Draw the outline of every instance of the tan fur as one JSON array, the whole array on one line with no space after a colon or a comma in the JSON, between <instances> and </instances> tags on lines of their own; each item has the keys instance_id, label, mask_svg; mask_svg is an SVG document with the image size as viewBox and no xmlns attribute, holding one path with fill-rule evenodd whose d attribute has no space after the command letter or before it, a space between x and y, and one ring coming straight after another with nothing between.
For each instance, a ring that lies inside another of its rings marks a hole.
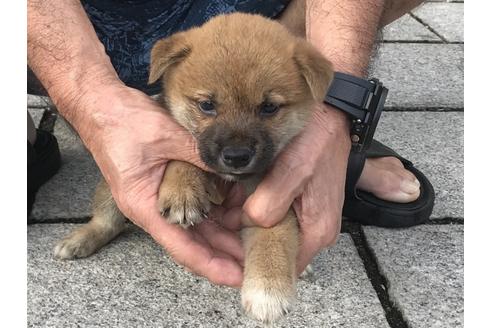
<instances>
[{"instance_id":1,"label":"tan fur","mask_svg":"<svg viewBox=\"0 0 492 328\"><path fill-rule=\"evenodd\" d=\"M208 196L207 189L211 189L207 173L189 163L177 161L171 161L167 165L162 183L159 192L159 209L162 215L167 218L170 223L179 224L186 228L191 225L197 224L206 216L210 209L210 201Z\"/></svg>"},{"instance_id":2,"label":"tan fur","mask_svg":"<svg viewBox=\"0 0 492 328\"><path fill-rule=\"evenodd\" d=\"M296 297L296 260L298 249L298 231L297 218L291 208L282 222L271 228L247 227L242 229L242 238L244 242L245 258L244 280L242 287L242 304L246 312L258 320L268 323L275 321L281 316L289 311Z\"/></svg>"},{"instance_id":3,"label":"tan fur","mask_svg":"<svg viewBox=\"0 0 492 328\"><path fill-rule=\"evenodd\" d=\"M126 219L118 209L113 199L107 183L102 179L96 189L93 204L93 217L90 222L76 229L56 245L54 253L57 258L66 259L83 258L91 255L109 242L121 232L124 228Z\"/></svg>"},{"instance_id":4,"label":"tan fur","mask_svg":"<svg viewBox=\"0 0 492 328\"><path fill-rule=\"evenodd\" d=\"M276 155L308 122L316 101L321 100L333 75L330 63L300 36L304 36L304 2L296 0L280 19L288 27L256 15L236 14L216 17L201 27L182 32L156 43L152 51L149 82L162 80L164 89L160 101L179 123L193 134L201 145L214 148L206 131L216 127L219 134L230 132L227 142L242 142L253 136L258 140L257 156L269 149ZM242 304L249 315L263 322L274 322L292 306L296 292L296 260L299 240L297 218L291 208L283 221L271 228L254 227L245 215L243 222L248 226L242 230L242 237L246 253L242 297ZM168 221L186 227L199 223L207 214L211 202L220 203L223 198L219 195L213 178L193 165L177 161L168 163L159 193L159 208ZM90 255L121 231L123 217L116 208L106 186L96 191L94 216L90 223L77 230L58 245L54 253L63 259ZM266 100L281 105L279 111L272 116L264 117L258 114L258 109ZM263 172L248 172L249 179L241 181L250 195L263 176ZM213 101L216 106L215 116L200 110L198 104L204 101ZM261 147L265 141L261 138L266 131L271 141L271 147ZM234 172L219 175L226 179L234 179ZM201 155L206 157L200 147Z\"/></svg>"}]
</instances>

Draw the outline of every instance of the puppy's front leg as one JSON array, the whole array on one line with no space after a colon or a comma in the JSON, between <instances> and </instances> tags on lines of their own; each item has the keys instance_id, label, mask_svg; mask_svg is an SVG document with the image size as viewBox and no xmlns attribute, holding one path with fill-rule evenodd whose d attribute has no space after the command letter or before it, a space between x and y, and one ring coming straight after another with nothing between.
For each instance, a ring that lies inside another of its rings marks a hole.
<instances>
[{"instance_id":1,"label":"puppy's front leg","mask_svg":"<svg viewBox=\"0 0 492 328\"><path fill-rule=\"evenodd\" d=\"M96 189L93 201L93 217L88 223L79 227L57 244L54 251L56 257L62 259L72 259L90 256L118 235L124 229L126 220L124 216L118 209L110 191L109 187L104 179L102 179Z\"/></svg>"},{"instance_id":2,"label":"puppy's front leg","mask_svg":"<svg viewBox=\"0 0 492 328\"><path fill-rule=\"evenodd\" d=\"M271 228L250 227L242 229L242 235L246 255L245 260L244 279L242 289L242 304L247 313L256 319L268 323L273 322L287 312L294 301L296 296L296 260L298 249L298 227L297 218L291 208L282 222Z\"/></svg>"},{"instance_id":3,"label":"puppy's front leg","mask_svg":"<svg viewBox=\"0 0 492 328\"><path fill-rule=\"evenodd\" d=\"M164 177L159 190L159 208L162 214L170 223L179 224L186 228L191 225L199 223L203 217L206 217L210 209L210 204L208 192L208 188L209 180L206 172L189 163L178 161L170 161L166 168Z\"/></svg>"}]
</instances>

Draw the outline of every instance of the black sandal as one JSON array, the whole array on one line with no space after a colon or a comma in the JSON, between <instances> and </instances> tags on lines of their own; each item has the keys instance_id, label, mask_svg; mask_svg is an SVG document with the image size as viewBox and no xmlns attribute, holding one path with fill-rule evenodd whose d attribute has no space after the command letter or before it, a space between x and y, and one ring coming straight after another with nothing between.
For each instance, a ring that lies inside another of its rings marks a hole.
<instances>
[{"instance_id":1,"label":"black sandal","mask_svg":"<svg viewBox=\"0 0 492 328\"><path fill-rule=\"evenodd\" d=\"M28 209L27 215L30 215L35 198L35 194L42 185L48 181L51 177L57 173L61 165L61 158L57 140L55 136L48 132L41 130L37 130L36 142L32 146L28 140L27 145L27 211Z\"/></svg>"},{"instance_id":2,"label":"black sandal","mask_svg":"<svg viewBox=\"0 0 492 328\"><path fill-rule=\"evenodd\" d=\"M416 169L411 162L397 154L396 152L377 141L373 140L370 147L364 152L359 152L351 151L349 159L347 173L345 196L345 201L343 209L343 216L349 220L357 222L363 225L368 225L391 228L397 228L408 227L420 224L428 220L433 210L435 195L432 185L422 172ZM402 162L405 168L414 174L420 183L420 195L418 199L409 203L397 203L380 199L369 193L361 190L357 190L355 186L362 172L366 158L387 157L389 156L396 157Z\"/></svg>"}]
</instances>

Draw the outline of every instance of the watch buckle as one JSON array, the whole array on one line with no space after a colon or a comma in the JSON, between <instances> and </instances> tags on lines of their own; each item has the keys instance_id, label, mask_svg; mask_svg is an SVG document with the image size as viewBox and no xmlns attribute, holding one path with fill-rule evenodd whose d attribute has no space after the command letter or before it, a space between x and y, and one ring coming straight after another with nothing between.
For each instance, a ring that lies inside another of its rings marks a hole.
<instances>
[{"instance_id":1,"label":"watch buckle","mask_svg":"<svg viewBox=\"0 0 492 328\"><path fill-rule=\"evenodd\" d=\"M351 140L356 151L362 151L366 149L370 146L370 143L366 142L366 139L372 140L375 130L375 126L379 120L379 118L383 109L385 99L387 94L387 90L380 81L374 78L368 81L374 85L374 90L368 92L364 106L365 112L363 119L355 119L352 121L351 136Z\"/></svg>"}]
</instances>

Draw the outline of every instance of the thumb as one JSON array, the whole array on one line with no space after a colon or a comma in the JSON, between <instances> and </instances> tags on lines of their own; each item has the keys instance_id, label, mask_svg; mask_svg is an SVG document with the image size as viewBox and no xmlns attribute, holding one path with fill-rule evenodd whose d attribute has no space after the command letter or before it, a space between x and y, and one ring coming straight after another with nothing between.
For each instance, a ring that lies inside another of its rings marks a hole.
<instances>
[{"instance_id":1,"label":"thumb","mask_svg":"<svg viewBox=\"0 0 492 328\"><path fill-rule=\"evenodd\" d=\"M263 227L272 227L283 219L296 197L301 194L307 179L306 175L292 167L284 163L279 159L270 171L257 187L253 194L250 195L243 206L244 211L251 221Z\"/></svg>"}]
</instances>

